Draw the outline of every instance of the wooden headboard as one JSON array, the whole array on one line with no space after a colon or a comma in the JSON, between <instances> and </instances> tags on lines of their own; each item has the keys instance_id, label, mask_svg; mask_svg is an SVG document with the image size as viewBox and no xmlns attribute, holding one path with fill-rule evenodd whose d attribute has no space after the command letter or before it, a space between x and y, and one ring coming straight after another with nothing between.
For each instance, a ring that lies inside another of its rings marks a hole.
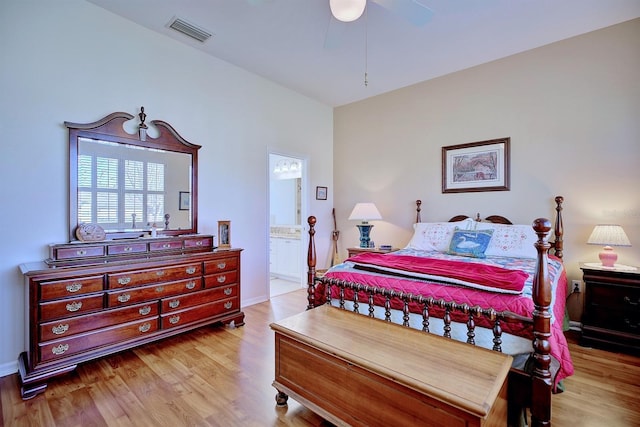
<instances>
[{"instance_id":1,"label":"wooden headboard","mask_svg":"<svg viewBox=\"0 0 640 427\"><path fill-rule=\"evenodd\" d=\"M556 204L556 215L554 229L554 241L550 243L555 255L559 258L563 258L563 235L562 204L564 200L564 196L556 196L554 200ZM499 215L492 215L488 216L483 220L478 212L474 220L479 222L482 221L500 224L512 225L513 223L506 217ZM421 217L421 207L422 201L418 199L416 202L416 223L422 222ZM464 215L457 215L451 218L450 218L448 222L455 222L464 220L471 217Z\"/></svg>"}]
</instances>

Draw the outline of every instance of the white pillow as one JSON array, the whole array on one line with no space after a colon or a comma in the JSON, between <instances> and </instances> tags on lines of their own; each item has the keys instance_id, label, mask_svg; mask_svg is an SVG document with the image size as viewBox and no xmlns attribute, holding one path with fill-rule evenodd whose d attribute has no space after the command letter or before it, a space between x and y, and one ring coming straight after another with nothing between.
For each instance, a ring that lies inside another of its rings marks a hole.
<instances>
[{"instance_id":1,"label":"white pillow","mask_svg":"<svg viewBox=\"0 0 640 427\"><path fill-rule=\"evenodd\" d=\"M406 248L420 250L436 252L446 252L449 248L450 242L455 228L464 229L470 229L470 225L473 221L470 217L462 221L452 222L418 223L414 224L414 233Z\"/></svg>"},{"instance_id":2,"label":"white pillow","mask_svg":"<svg viewBox=\"0 0 640 427\"><path fill-rule=\"evenodd\" d=\"M479 230L490 229L494 230L491 240L485 254L487 256L497 256L523 258L537 258L537 251L534 245L537 240L537 236L533 230L532 225L512 225L477 222L475 226L470 227Z\"/></svg>"}]
</instances>

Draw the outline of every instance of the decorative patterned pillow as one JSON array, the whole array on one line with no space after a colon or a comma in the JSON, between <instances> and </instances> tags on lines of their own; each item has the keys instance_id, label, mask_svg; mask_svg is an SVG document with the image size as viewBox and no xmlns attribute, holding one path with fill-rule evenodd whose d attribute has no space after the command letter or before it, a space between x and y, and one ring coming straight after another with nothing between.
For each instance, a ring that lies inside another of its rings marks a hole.
<instances>
[{"instance_id":1,"label":"decorative patterned pillow","mask_svg":"<svg viewBox=\"0 0 640 427\"><path fill-rule=\"evenodd\" d=\"M497 256L521 258L537 258L537 251L534 245L537 240L537 236L533 230L532 225L510 225L486 223L478 223L476 228L479 230L493 230L493 236L489 245L485 253L488 256Z\"/></svg>"},{"instance_id":2,"label":"decorative patterned pillow","mask_svg":"<svg viewBox=\"0 0 640 427\"><path fill-rule=\"evenodd\" d=\"M451 238L456 227L463 229L470 228L471 219L467 219L462 221L452 222L418 223L414 224L414 233L410 241L406 248L436 252L446 252L449 248Z\"/></svg>"},{"instance_id":3,"label":"decorative patterned pillow","mask_svg":"<svg viewBox=\"0 0 640 427\"><path fill-rule=\"evenodd\" d=\"M493 230L462 230L456 229L453 233L447 253L454 255L474 257L477 258L485 258L485 252L487 249L492 238Z\"/></svg>"}]
</instances>

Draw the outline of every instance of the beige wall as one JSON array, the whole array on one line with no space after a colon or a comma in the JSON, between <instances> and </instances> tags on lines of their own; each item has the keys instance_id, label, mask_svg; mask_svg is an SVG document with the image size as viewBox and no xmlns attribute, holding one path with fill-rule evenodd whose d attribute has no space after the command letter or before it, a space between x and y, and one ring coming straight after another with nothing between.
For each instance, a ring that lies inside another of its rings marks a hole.
<instances>
[{"instance_id":1,"label":"beige wall","mask_svg":"<svg viewBox=\"0 0 640 427\"><path fill-rule=\"evenodd\" d=\"M336 188L335 205L343 257L346 247L359 244L355 223L346 220L356 201L376 202L383 218L372 231L372 239L378 244L405 245L410 237L416 199L423 199L422 221L446 220L456 214L503 214L518 223L530 223L536 217L552 217L554 195L564 195L565 258L569 279L580 278L579 261L596 261L599 248L584 244L595 223L615 223L623 225L634 247L618 249L620 263L640 266L640 82L640 19L630 21L335 109L334 114L334 181ZM511 190L507 192L441 194L441 147L501 137L511 137ZM572 320L579 320L582 301L573 297L569 303ZM375 70L369 70L370 79L375 79Z\"/></svg>"}]
</instances>

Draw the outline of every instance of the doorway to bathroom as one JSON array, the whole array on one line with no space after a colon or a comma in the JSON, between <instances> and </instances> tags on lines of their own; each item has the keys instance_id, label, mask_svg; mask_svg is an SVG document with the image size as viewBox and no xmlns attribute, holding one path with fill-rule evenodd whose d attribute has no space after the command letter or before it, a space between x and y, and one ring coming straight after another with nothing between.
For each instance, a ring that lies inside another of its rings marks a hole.
<instances>
[{"instance_id":1,"label":"doorway to bathroom","mask_svg":"<svg viewBox=\"0 0 640 427\"><path fill-rule=\"evenodd\" d=\"M280 154L269 153L269 259L270 297L297 290L303 287L303 238L302 234L303 230L302 221L303 216L304 170L305 163L304 159Z\"/></svg>"}]
</instances>

